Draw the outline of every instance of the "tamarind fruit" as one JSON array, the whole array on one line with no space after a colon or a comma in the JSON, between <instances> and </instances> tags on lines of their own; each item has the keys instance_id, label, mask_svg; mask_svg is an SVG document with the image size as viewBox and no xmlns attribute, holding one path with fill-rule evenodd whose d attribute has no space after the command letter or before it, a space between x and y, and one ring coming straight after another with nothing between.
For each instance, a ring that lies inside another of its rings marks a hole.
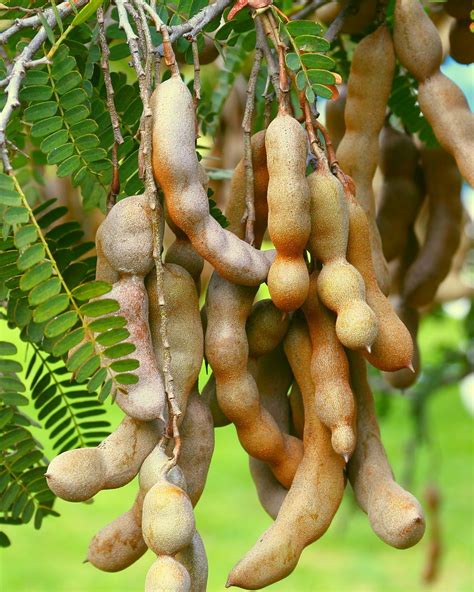
<instances>
[{"instance_id":1,"label":"tamarind fruit","mask_svg":"<svg viewBox=\"0 0 474 592\"><path fill-rule=\"evenodd\" d=\"M249 470L256 489L259 501L262 507L269 516L275 520L288 491L285 487L283 487L275 477L268 464L262 461L249 456Z\"/></svg>"},{"instance_id":2,"label":"tamarind fruit","mask_svg":"<svg viewBox=\"0 0 474 592\"><path fill-rule=\"evenodd\" d=\"M370 351L363 352L365 358L376 368L387 371L394 371L403 368L410 368L413 354L413 344L410 334L405 326L395 313L389 301L379 287L375 273L369 239L369 227L367 216L350 191L346 186L346 195L349 207L349 238L347 254L347 259L361 274L365 282L367 303L375 313L379 323L379 331Z\"/></svg>"},{"instance_id":3,"label":"tamarind fruit","mask_svg":"<svg viewBox=\"0 0 474 592\"><path fill-rule=\"evenodd\" d=\"M187 570L179 561L172 557L164 555L158 557L149 569L146 576L145 585L145 592L190 592L191 588L191 579Z\"/></svg>"},{"instance_id":4,"label":"tamarind fruit","mask_svg":"<svg viewBox=\"0 0 474 592\"><path fill-rule=\"evenodd\" d=\"M327 529L341 501L345 485L343 471L344 460L332 450L329 431L320 422L315 411L314 386L310 377L311 341L304 322L295 316L285 338L284 343L285 352L302 393L305 407L304 454L293 481L275 521L267 530L256 544L232 570L228 576L227 586L236 585L246 589L259 589L284 578L294 569L301 553L306 546L320 537Z\"/></svg>"},{"instance_id":5,"label":"tamarind fruit","mask_svg":"<svg viewBox=\"0 0 474 592\"><path fill-rule=\"evenodd\" d=\"M48 486L55 495L67 501L75 502L88 500L102 490L118 488L130 482L137 474L143 462L155 445L160 436L160 426L158 422L142 422L129 417L125 417L115 431L95 448L83 448L67 451L55 457L49 465L46 474Z\"/></svg>"},{"instance_id":6,"label":"tamarind fruit","mask_svg":"<svg viewBox=\"0 0 474 592\"><path fill-rule=\"evenodd\" d=\"M204 351L204 339L199 308L199 301L193 280L186 270L179 266L166 263L163 267L163 279L164 299L166 303L167 331L168 342L171 353L171 374L173 378L175 399L182 414L181 418L185 417L186 407L189 394L198 378L202 363ZM159 295L157 291L156 272L154 271L147 276L146 285L149 301L149 322L154 351L159 367L163 367L163 348L160 330L161 319L159 307Z\"/></svg>"},{"instance_id":7,"label":"tamarind fruit","mask_svg":"<svg viewBox=\"0 0 474 592\"><path fill-rule=\"evenodd\" d=\"M419 158L419 152L410 136L395 129L386 121L380 136L380 167L384 176L376 221L382 240L383 254L388 262L402 255L411 225L415 222L424 197L416 180L417 167Z\"/></svg>"},{"instance_id":8,"label":"tamarind fruit","mask_svg":"<svg viewBox=\"0 0 474 592\"><path fill-rule=\"evenodd\" d=\"M356 186L356 198L367 215L369 222L369 237L377 280L383 293L388 295L389 287L389 278L387 266L383 256L381 241L375 221L375 199L372 184L378 161L379 148L378 137L384 124L386 107L390 95L395 65L395 57L391 36L386 26L380 26L372 33L368 35L357 45L355 49L347 86L347 99L344 113L346 132L337 150L337 157L341 167L353 179Z\"/></svg>"},{"instance_id":9,"label":"tamarind fruit","mask_svg":"<svg viewBox=\"0 0 474 592\"><path fill-rule=\"evenodd\" d=\"M462 181L453 158L441 148L433 149L422 148L421 157L428 196L429 216L425 240L417 256L406 272L403 285L403 298L409 305L419 308L432 302L442 280L448 275L452 259L458 247L460 238L463 212L460 196Z\"/></svg>"},{"instance_id":10,"label":"tamarind fruit","mask_svg":"<svg viewBox=\"0 0 474 592\"><path fill-rule=\"evenodd\" d=\"M290 390L289 396L289 400L291 412L291 423L296 435L300 438L304 437L303 436L304 426L304 409L301 392L297 383L294 382Z\"/></svg>"},{"instance_id":11,"label":"tamarind fruit","mask_svg":"<svg viewBox=\"0 0 474 592\"><path fill-rule=\"evenodd\" d=\"M186 233L197 252L212 264L215 269L224 277L236 283L247 285L258 285L266 279L270 263L268 256L252 247L222 227L210 216L208 198L200 182L198 164L195 149L195 118L192 95L178 74L157 86L151 98L153 113L153 170L156 180L163 189L169 216L176 225Z\"/></svg>"},{"instance_id":12,"label":"tamarind fruit","mask_svg":"<svg viewBox=\"0 0 474 592\"><path fill-rule=\"evenodd\" d=\"M214 427L224 427L232 423L222 411L217 400L216 387L216 382L214 374L211 374L207 382L202 391L201 397L208 407L211 413Z\"/></svg>"},{"instance_id":13,"label":"tamarind fruit","mask_svg":"<svg viewBox=\"0 0 474 592\"><path fill-rule=\"evenodd\" d=\"M468 65L474 62L474 36L470 28L470 19L458 20L452 22L449 33L450 50L449 51L451 57L457 62L461 64Z\"/></svg>"},{"instance_id":14,"label":"tamarind fruit","mask_svg":"<svg viewBox=\"0 0 474 592\"><path fill-rule=\"evenodd\" d=\"M285 312L289 312L300 307L306 299L308 289L309 277L304 255L304 250L310 234L310 221L309 216L310 200L308 184L305 177L307 148L305 132L297 120L288 114L280 113L268 126L265 137L269 178L267 198L268 202L268 230L276 251L276 257L269 270L267 283L272 300L279 309Z\"/></svg>"},{"instance_id":15,"label":"tamarind fruit","mask_svg":"<svg viewBox=\"0 0 474 592\"><path fill-rule=\"evenodd\" d=\"M285 336L289 326L290 320L289 316L282 316L281 312L278 310L272 300L268 299L263 299L254 304L246 323L246 329L249 351L249 357L254 358L258 358L270 353L277 348Z\"/></svg>"},{"instance_id":16,"label":"tamarind fruit","mask_svg":"<svg viewBox=\"0 0 474 592\"><path fill-rule=\"evenodd\" d=\"M180 551L176 555L176 560L185 567L191 579L190 592L206 592L207 581L208 577L208 563L205 548L201 537L197 531L196 531L193 537L191 544Z\"/></svg>"},{"instance_id":17,"label":"tamarind fruit","mask_svg":"<svg viewBox=\"0 0 474 592\"><path fill-rule=\"evenodd\" d=\"M395 5L393 38L397 56L404 67L415 76L419 83L418 94L418 101L422 112L432 127L435 135L442 147L454 157L460 172L470 185L474 187L474 116L470 111L464 94L457 85L439 71L442 59L442 47L437 30L417 0L397 0Z\"/></svg>"},{"instance_id":18,"label":"tamarind fruit","mask_svg":"<svg viewBox=\"0 0 474 592\"><path fill-rule=\"evenodd\" d=\"M339 96L334 100L327 101L325 105L325 125L331 139L333 147L336 151L345 133L346 129L345 125L344 114L347 97L347 84L338 85Z\"/></svg>"},{"instance_id":19,"label":"tamarind fruit","mask_svg":"<svg viewBox=\"0 0 474 592\"><path fill-rule=\"evenodd\" d=\"M348 474L357 501L362 510L368 514L369 522L376 535L386 543L396 548L404 549L413 546L422 538L425 528L425 522L422 509L418 501L395 481L380 438L380 432L376 418L373 397L368 382L365 362L357 352L348 352L351 374L352 387L355 394L357 405L357 443L355 451L348 464Z\"/></svg>"},{"instance_id":20,"label":"tamarind fruit","mask_svg":"<svg viewBox=\"0 0 474 592\"><path fill-rule=\"evenodd\" d=\"M312 344L312 351L310 368L312 381L316 392L315 409L319 419L331 432L331 442L334 450L347 461L355 447L355 405L350 383L348 362L343 348L336 335L334 319L329 311L319 302L317 293L318 273L314 271L310 277L310 286L308 298L303 308Z\"/></svg>"},{"instance_id":21,"label":"tamarind fruit","mask_svg":"<svg viewBox=\"0 0 474 592\"><path fill-rule=\"evenodd\" d=\"M347 202L344 197L342 185L326 166L321 166L307 177L311 196L311 231L309 246L312 257L323 262L323 268L318 280L318 292L323 303L329 308L337 313L336 332L341 343L352 349L369 348L375 340L378 330L378 323L374 313L366 303L365 285L361 275L346 259L349 230L349 214Z\"/></svg>"},{"instance_id":22,"label":"tamarind fruit","mask_svg":"<svg viewBox=\"0 0 474 592\"><path fill-rule=\"evenodd\" d=\"M372 23L376 15L376 8L377 4L375 0L365 0L357 4L355 13L348 11L345 16L341 30L341 33L352 34L360 33ZM316 10L315 15L317 19L328 26L337 16L344 6L342 1L332 1Z\"/></svg>"},{"instance_id":23,"label":"tamarind fruit","mask_svg":"<svg viewBox=\"0 0 474 592\"><path fill-rule=\"evenodd\" d=\"M209 284L206 303L207 309L207 327L205 339L205 353L215 375L218 402L224 414L235 424L240 443L250 455L268 462L278 480L284 485L290 484L302 455L301 443L293 437L281 433L272 417L260 404L257 386L247 367L249 347L244 325L250 313L256 289L232 284L214 273Z\"/></svg>"}]
</instances>

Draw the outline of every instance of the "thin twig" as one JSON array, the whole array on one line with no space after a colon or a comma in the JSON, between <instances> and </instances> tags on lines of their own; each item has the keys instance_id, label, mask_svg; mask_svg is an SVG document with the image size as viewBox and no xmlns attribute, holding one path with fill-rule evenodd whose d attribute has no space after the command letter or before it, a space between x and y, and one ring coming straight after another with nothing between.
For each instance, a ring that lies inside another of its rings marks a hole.
<instances>
[{"instance_id":1,"label":"thin twig","mask_svg":"<svg viewBox=\"0 0 474 592\"><path fill-rule=\"evenodd\" d=\"M285 113L291 109L288 98L290 87L286 67L285 58L287 47L282 41L279 34L278 27L275 17L271 11L267 11L261 15L262 23L264 29L267 37L271 37L278 53L279 83L280 92L278 98L280 112Z\"/></svg>"},{"instance_id":2,"label":"thin twig","mask_svg":"<svg viewBox=\"0 0 474 592\"><path fill-rule=\"evenodd\" d=\"M255 240L254 228L255 220L254 188L254 178L252 154L251 139L252 118L254 110L256 83L263 55L263 51L260 48L256 48L254 60L247 87L247 97L242 124L244 135L244 163L246 178L246 195L245 199L246 207L242 222L246 223L245 235L245 239L249 244L253 245Z\"/></svg>"},{"instance_id":3,"label":"thin twig","mask_svg":"<svg viewBox=\"0 0 474 592\"><path fill-rule=\"evenodd\" d=\"M302 9L296 12L291 15L291 20L295 20L304 19L315 11L319 8L329 3L332 0L312 0L306 4Z\"/></svg>"},{"instance_id":4,"label":"thin twig","mask_svg":"<svg viewBox=\"0 0 474 592\"><path fill-rule=\"evenodd\" d=\"M197 105L201 97L200 69L199 54L197 42L194 39L192 42L192 48L194 71L193 89L194 93L194 106L196 110Z\"/></svg>"},{"instance_id":5,"label":"thin twig","mask_svg":"<svg viewBox=\"0 0 474 592\"><path fill-rule=\"evenodd\" d=\"M255 20L256 34L256 47L262 50L267 66L267 70L273 87L278 98L280 95L279 68L269 45L263 25L260 16L257 16Z\"/></svg>"},{"instance_id":6,"label":"thin twig","mask_svg":"<svg viewBox=\"0 0 474 592\"><path fill-rule=\"evenodd\" d=\"M318 168L327 160L323 150L321 148L314 129L314 124L311 111L310 106L305 96L304 91L302 91L299 97L302 110L304 114L304 122L310 145L312 152L316 159L318 164Z\"/></svg>"}]
</instances>

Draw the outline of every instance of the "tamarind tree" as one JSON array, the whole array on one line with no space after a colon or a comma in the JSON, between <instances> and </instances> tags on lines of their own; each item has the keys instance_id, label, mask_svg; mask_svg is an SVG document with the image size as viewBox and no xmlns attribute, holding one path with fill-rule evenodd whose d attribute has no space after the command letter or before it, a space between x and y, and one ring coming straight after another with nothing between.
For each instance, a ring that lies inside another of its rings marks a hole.
<instances>
[{"instance_id":1,"label":"tamarind tree","mask_svg":"<svg viewBox=\"0 0 474 592\"><path fill-rule=\"evenodd\" d=\"M213 428L232 423L247 454L261 504L276 521L230 573L227 584L259 590L293 571L304 548L324 534L341 502L347 476L375 534L390 545L403 549L419 542L426 524L419 502L394 480L380 436L371 389L412 388L417 442L421 437L425 401L438 382L454 382L468 373L467 354L450 350L456 372L445 375L441 366L423 369L417 343L418 320L441 303L474 294L465 277L469 217L460 198L463 179L474 184L474 120L461 89L439 70L446 53L463 65L473 62L470 2L402 0L214 0L65 0L12 0L0 6L0 212L0 314L5 335L0 342L0 523L41 525L45 517L56 516L55 497L85 502L101 490L123 486L139 473L139 492L131 509L95 535L87 559L105 572L124 569L150 548L158 557L146 577L146 590L206 590L207 558L192 512L203 490L214 444ZM115 402L126 417L112 434L105 401ZM115 527L124 537L103 552ZM269 300L255 299L260 286L267 283ZM387 387L374 370L367 378L366 362L383 373ZM199 387L208 364L213 372L204 388ZM45 441L58 456L53 460L44 454ZM0 533L0 546L11 544L6 534Z\"/></svg>"}]
</instances>

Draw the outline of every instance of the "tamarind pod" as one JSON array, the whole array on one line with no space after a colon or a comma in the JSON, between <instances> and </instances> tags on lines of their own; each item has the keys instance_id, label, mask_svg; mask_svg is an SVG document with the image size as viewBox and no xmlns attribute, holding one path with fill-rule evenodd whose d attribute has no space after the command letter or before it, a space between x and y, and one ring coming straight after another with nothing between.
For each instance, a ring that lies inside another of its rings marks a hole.
<instances>
[{"instance_id":1,"label":"tamarind pod","mask_svg":"<svg viewBox=\"0 0 474 592\"><path fill-rule=\"evenodd\" d=\"M331 442L335 451L346 459L352 454L355 446L355 405L350 383L348 362L343 348L337 337L335 328L334 319L329 311L319 302L317 293L318 273L314 271L310 277L310 288L307 300L303 307L312 343L311 370L312 381L316 392L316 403L315 407L318 417L331 432Z\"/></svg>"},{"instance_id":2,"label":"tamarind pod","mask_svg":"<svg viewBox=\"0 0 474 592\"><path fill-rule=\"evenodd\" d=\"M365 358L375 367L387 371L393 371L410 366L413 354L413 345L410 334L405 326L395 313L389 301L379 287L373 265L369 239L369 227L367 217L355 198L348 192L349 215L350 221L347 259L361 274L365 282L367 303L375 313L379 322L379 331L370 351L363 352Z\"/></svg>"},{"instance_id":3,"label":"tamarind pod","mask_svg":"<svg viewBox=\"0 0 474 592\"><path fill-rule=\"evenodd\" d=\"M139 492L131 509L124 513L100 530L93 538L90 543L86 560L100 570L108 572L116 572L127 568L136 561L148 550L142 536L141 524L142 510L144 494Z\"/></svg>"},{"instance_id":4,"label":"tamarind pod","mask_svg":"<svg viewBox=\"0 0 474 592\"><path fill-rule=\"evenodd\" d=\"M139 481L140 490L144 496L162 477L162 469L164 464L168 462L169 458L161 442L158 442L154 448L147 457L140 468ZM179 465L175 465L167 473L166 479L181 489L186 490L188 486L186 477L183 471Z\"/></svg>"},{"instance_id":5,"label":"tamarind pod","mask_svg":"<svg viewBox=\"0 0 474 592\"><path fill-rule=\"evenodd\" d=\"M353 34L360 33L372 23L376 15L376 0L365 0L358 4L356 13L348 12L345 16L343 25L341 29L341 33ZM342 2L338 1L333 1L315 11L316 18L328 26L334 20L344 6Z\"/></svg>"},{"instance_id":6,"label":"tamarind pod","mask_svg":"<svg viewBox=\"0 0 474 592\"><path fill-rule=\"evenodd\" d=\"M295 381L291 388L289 395L289 400L291 412L292 424L297 436L301 439L303 437L304 427L304 409L301 392L297 383Z\"/></svg>"},{"instance_id":7,"label":"tamarind pod","mask_svg":"<svg viewBox=\"0 0 474 592\"><path fill-rule=\"evenodd\" d=\"M254 231L255 237L254 244L258 249L261 245L267 226L268 211L267 196L268 183L269 179L267 167L267 161L265 145L265 129L258 132L251 137L252 158L254 181L254 196L255 218ZM235 169L231 180L230 195L225 211L226 217L229 223L228 230L243 240L245 236L246 218L246 176L244 159L241 159Z\"/></svg>"},{"instance_id":8,"label":"tamarind pod","mask_svg":"<svg viewBox=\"0 0 474 592\"><path fill-rule=\"evenodd\" d=\"M113 286L112 290L104 297L114 299L121 305L118 313L127 320L127 328L130 334L124 342L131 342L136 348L131 356L140 362L139 366L134 372L138 377L138 382L133 385L128 385L126 393L118 389L115 401L124 412L131 417L144 421L159 419L163 422L166 409L166 401L163 380L159 370L153 349L149 323L149 302L143 278L136 275L124 275Z\"/></svg>"},{"instance_id":9,"label":"tamarind pod","mask_svg":"<svg viewBox=\"0 0 474 592\"><path fill-rule=\"evenodd\" d=\"M232 570L228 578L227 586L235 585L247 589L259 589L280 580L293 571L304 548L322 536L327 529L341 501L344 488L343 459L332 450L329 432L318 419L315 408L314 388L310 374L310 366L312 349L309 335L304 322L295 316L285 338L284 347L294 375L302 393L305 408L304 455L297 472L276 519L254 546Z\"/></svg>"},{"instance_id":10,"label":"tamarind pod","mask_svg":"<svg viewBox=\"0 0 474 592\"><path fill-rule=\"evenodd\" d=\"M268 230L277 253L276 257L269 270L267 283L272 300L279 309L288 312L295 310L303 304L307 297L309 277L304 255L305 247L310 235L310 220L309 216L310 202L309 188L305 176L306 167L307 145L305 133L297 120L287 114L280 114L269 124L265 138L269 179L267 198L268 202Z\"/></svg>"},{"instance_id":11,"label":"tamarind pod","mask_svg":"<svg viewBox=\"0 0 474 592\"><path fill-rule=\"evenodd\" d=\"M187 485L186 490L193 506L196 505L202 494L206 481L214 448L214 432L211 412L206 404L201 398L195 388L190 395L186 414L181 425L180 432L182 442L179 460L180 467L186 478Z\"/></svg>"},{"instance_id":12,"label":"tamarind pod","mask_svg":"<svg viewBox=\"0 0 474 592\"><path fill-rule=\"evenodd\" d=\"M148 570L145 582L145 592L190 592L191 588L191 581L190 576L186 568L178 561L174 558L169 556L159 556Z\"/></svg>"},{"instance_id":13,"label":"tamarind pod","mask_svg":"<svg viewBox=\"0 0 474 592\"><path fill-rule=\"evenodd\" d=\"M325 105L325 125L331 139L334 148L336 151L346 131L344 117L344 113L347 97L347 84L338 85L339 96L334 100L327 101Z\"/></svg>"},{"instance_id":14,"label":"tamarind pod","mask_svg":"<svg viewBox=\"0 0 474 592\"><path fill-rule=\"evenodd\" d=\"M193 246L199 254L212 264L219 273L233 282L248 285L258 285L266 279L270 263L268 256L252 247L221 227L217 221L210 216L208 197L199 180L199 169L195 149L195 117L192 94L179 76L172 77L158 86L151 98L153 113L153 169L156 180L163 189L169 215L172 220L189 238Z\"/></svg>"},{"instance_id":15,"label":"tamarind pod","mask_svg":"<svg viewBox=\"0 0 474 592\"><path fill-rule=\"evenodd\" d=\"M348 464L348 474L357 501L362 510L368 514L370 525L379 538L391 546L402 549L413 546L422 538L425 528L425 522L422 509L418 501L408 492L395 482L387 457L380 438L380 432L376 418L373 397L368 382L365 362L357 352L348 352L351 373L352 387L357 401L357 442L356 449Z\"/></svg>"},{"instance_id":16,"label":"tamarind pod","mask_svg":"<svg viewBox=\"0 0 474 592\"><path fill-rule=\"evenodd\" d=\"M463 20L455 20L451 25L449 34L450 48L450 55L455 61L461 64L467 65L474 62L474 39L473 34L470 29L470 19Z\"/></svg>"},{"instance_id":17,"label":"tamarind pod","mask_svg":"<svg viewBox=\"0 0 474 592\"><path fill-rule=\"evenodd\" d=\"M100 280L113 284L119 279L119 274L111 266L104 255L100 242L96 240L96 251L97 255L96 270L96 280Z\"/></svg>"},{"instance_id":18,"label":"tamarind pod","mask_svg":"<svg viewBox=\"0 0 474 592\"><path fill-rule=\"evenodd\" d=\"M380 26L360 42L355 49L348 82L346 107L344 112L346 132L337 150L337 157L342 169L353 178L356 188L356 198L366 213L369 221L369 236L377 279L383 294L389 294L389 278L387 266L383 256L381 241L375 221L375 198L372 185L378 161L379 147L379 134L384 124L386 108L391 91L395 62L395 58L391 36L386 26Z\"/></svg>"},{"instance_id":19,"label":"tamarind pod","mask_svg":"<svg viewBox=\"0 0 474 592\"><path fill-rule=\"evenodd\" d=\"M246 328L249 350L249 357L258 358L273 351L281 342L286 334L289 326L290 319L288 315L283 315L276 307L272 300L268 299L258 301L254 304L246 323Z\"/></svg>"},{"instance_id":20,"label":"tamarind pod","mask_svg":"<svg viewBox=\"0 0 474 592\"><path fill-rule=\"evenodd\" d=\"M268 462L278 480L284 485L290 484L302 455L302 444L295 438L281 433L271 415L261 406L257 386L247 367L249 350L245 324L250 313L256 289L232 284L214 273L209 284L206 303L208 320L205 341L205 353L216 378L217 400L224 414L234 423L241 444L250 455Z\"/></svg>"},{"instance_id":21,"label":"tamarind pod","mask_svg":"<svg viewBox=\"0 0 474 592\"><path fill-rule=\"evenodd\" d=\"M262 507L271 518L275 520L288 491L285 487L283 487L275 477L268 464L249 456L249 465L250 473L256 489L259 501Z\"/></svg>"},{"instance_id":22,"label":"tamarind pod","mask_svg":"<svg viewBox=\"0 0 474 592\"><path fill-rule=\"evenodd\" d=\"M208 562L204 544L201 537L196 530L191 543L188 547L183 549L176 554L176 560L184 566L189 573L191 581L190 592L206 592L208 573Z\"/></svg>"},{"instance_id":23,"label":"tamarind pod","mask_svg":"<svg viewBox=\"0 0 474 592\"><path fill-rule=\"evenodd\" d=\"M55 457L48 466L46 475L49 488L60 498L73 502L89 500L101 490L118 488L130 482L137 474L143 462L155 445L160 436L161 426L158 422L142 422L131 418L125 417L115 431L95 448L83 448L67 451Z\"/></svg>"},{"instance_id":24,"label":"tamarind pod","mask_svg":"<svg viewBox=\"0 0 474 592\"><path fill-rule=\"evenodd\" d=\"M445 0L447 1L443 4L443 8L448 14L456 19L469 19L472 8L472 0Z\"/></svg>"},{"instance_id":25,"label":"tamarind pod","mask_svg":"<svg viewBox=\"0 0 474 592\"><path fill-rule=\"evenodd\" d=\"M327 166L320 167L308 176L311 198L311 234L309 242L309 248L313 259L323 262L323 269L318 280L318 289L322 302L337 314L336 332L341 343L352 349L370 348L378 332L378 324L375 315L366 302L365 286L361 274L346 261L349 227L349 214L341 183L329 170Z\"/></svg>"},{"instance_id":26,"label":"tamarind pod","mask_svg":"<svg viewBox=\"0 0 474 592\"><path fill-rule=\"evenodd\" d=\"M166 308L168 341L171 354L171 373L173 380L175 398L181 412L181 421L185 414L188 397L199 375L203 359L204 339L199 308L199 300L193 280L186 270L179 266L167 263L163 268L163 285ZM161 321L159 302L159 295L157 291L156 272L154 271L147 276L146 285L148 295L150 312L150 328L154 351L159 366L163 368L163 352L162 339L160 331Z\"/></svg>"},{"instance_id":27,"label":"tamarind pod","mask_svg":"<svg viewBox=\"0 0 474 592\"><path fill-rule=\"evenodd\" d=\"M219 405L216 392L216 382L214 374L211 374L202 392L201 396L203 400L208 406L212 416L214 427L224 427L232 423L225 415Z\"/></svg>"},{"instance_id":28,"label":"tamarind pod","mask_svg":"<svg viewBox=\"0 0 474 592\"><path fill-rule=\"evenodd\" d=\"M403 66L413 74L418 81L424 81L439 70L443 56L441 40L435 26L418 0L397 0L395 6L394 19L393 38L396 54Z\"/></svg>"},{"instance_id":29,"label":"tamarind pod","mask_svg":"<svg viewBox=\"0 0 474 592\"><path fill-rule=\"evenodd\" d=\"M429 213L426 237L417 257L407 271L404 280L402 293L405 301L410 305L418 308L431 303L442 280L448 275L452 260L459 244L461 232L463 210L460 196L462 181L455 163L448 153L441 149L428 149L424 148L421 152L422 162L428 195Z\"/></svg>"},{"instance_id":30,"label":"tamarind pod","mask_svg":"<svg viewBox=\"0 0 474 592\"><path fill-rule=\"evenodd\" d=\"M139 195L125 198L115 204L99 227L96 236L97 249L101 256L116 273L123 274L130 274L144 277L153 267L153 240L152 213L147 198L143 195Z\"/></svg>"}]
</instances>

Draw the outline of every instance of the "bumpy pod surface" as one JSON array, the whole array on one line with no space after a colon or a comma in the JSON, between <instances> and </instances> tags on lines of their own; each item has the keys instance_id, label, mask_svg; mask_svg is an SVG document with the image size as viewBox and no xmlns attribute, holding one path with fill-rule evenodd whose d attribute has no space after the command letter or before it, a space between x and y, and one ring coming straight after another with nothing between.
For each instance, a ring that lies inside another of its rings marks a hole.
<instances>
[{"instance_id":1,"label":"bumpy pod surface","mask_svg":"<svg viewBox=\"0 0 474 592\"><path fill-rule=\"evenodd\" d=\"M404 279L402 295L405 301L411 306L420 307L430 304L433 300L437 290L443 279L448 275L452 260L458 247L461 233L463 212L461 198L461 191L462 181L454 160L442 149L422 149L422 162L428 196L429 215L425 240L416 258L407 271Z\"/></svg>"},{"instance_id":2,"label":"bumpy pod surface","mask_svg":"<svg viewBox=\"0 0 474 592\"><path fill-rule=\"evenodd\" d=\"M157 444L142 464L139 475L139 480L140 490L144 495L162 478L162 469L164 465L169 459L161 443ZM167 474L166 479L181 489L187 489L187 482L183 472L180 466L176 465Z\"/></svg>"},{"instance_id":3,"label":"bumpy pod surface","mask_svg":"<svg viewBox=\"0 0 474 592\"><path fill-rule=\"evenodd\" d=\"M195 118L192 95L179 76L173 76L158 86L152 96L153 120L153 170L156 179L164 191L168 213L173 222L188 236L197 252L213 265L223 276L236 283L246 285L258 285L266 279L270 262L265 254L255 249L220 226L218 222L210 216L208 197L199 179L199 165L195 150Z\"/></svg>"},{"instance_id":4,"label":"bumpy pod surface","mask_svg":"<svg viewBox=\"0 0 474 592\"><path fill-rule=\"evenodd\" d=\"M380 438L380 431L377 423L373 398L368 382L365 363L359 354L350 352L348 356L350 361L352 386L357 400L357 444L355 452L348 464L349 478L359 505L368 515L372 529L383 541L392 546L401 549L413 546L422 538L425 528L425 522L422 508L417 500L395 482L387 457Z\"/></svg>"},{"instance_id":5,"label":"bumpy pod surface","mask_svg":"<svg viewBox=\"0 0 474 592\"><path fill-rule=\"evenodd\" d=\"M292 485L281 507L276 520L247 554L232 570L228 579L227 585L236 585L246 589L259 589L280 580L293 571L304 548L322 536L329 526L340 504L345 486L343 471L344 461L332 450L330 434L326 427L322 425L317 416L315 408L314 387L310 376L311 342L304 321L294 319L285 340L285 350L294 374L303 395L306 421L304 435L304 455Z\"/></svg>"},{"instance_id":6,"label":"bumpy pod surface","mask_svg":"<svg viewBox=\"0 0 474 592\"><path fill-rule=\"evenodd\" d=\"M46 475L49 488L60 498L74 502L88 500L101 490L121 487L131 481L137 474L143 462L155 445L161 434L162 425L158 422L143 422L126 417L112 434L107 437L97 448L82 448L64 452L52 460L48 467Z\"/></svg>"},{"instance_id":7,"label":"bumpy pod surface","mask_svg":"<svg viewBox=\"0 0 474 592\"><path fill-rule=\"evenodd\" d=\"M377 279L382 292L387 294L389 290L389 278L387 266L383 256L381 241L375 221L375 198L372 185L378 161L379 147L379 135L384 123L387 103L390 95L395 64L395 59L391 35L384 25L360 41L355 50L348 82L347 97L345 112L346 133L337 150L337 157L343 170L354 179L356 187L356 197L366 213L369 221L370 240Z\"/></svg>"},{"instance_id":8,"label":"bumpy pod surface","mask_svg":"<svg viewBox=\"0 0 474 592\"><path fill-rule=\"evenodd\" d=\"M337 313L336 332L341 343L353 350L370 347L375 340L378 330L378 324L374 313L365 301L365 286L361 275L346 259L349 229L349 211L341 183L329 170L327 166L321 166L308 176L311 199L311 231L309 246L312 257L323 263L323 270L319 277L318 288L321 299L327 307Z\"/></svg>"},{"instance_id":9,"label":"bumpy pod surface","mask_svg":"<svg viewBox=\"0 0 474 592\"><path fill-rule=\"evenodd\" d=\"M297 120L287 114L279 114L270 124L266 132L265 141L269 176L268 193L268 230L277 252L276 258L272 264L268 276L268 285L271 297L277 307L287 312L298 309L306 299L309 280L308 272L304 258L304 252L310 233L310 220L309 216L310 200L308 184L305 177L307 148L305 132Z\"/></svg>"},{"instance_id":10,"label":"bumpy pod surface","mask_svg":"<svg viewBox=\"0 0 474 592\"><path fill-rule=\"evenodd\" d=\"M155 561L150 568L147 574L145 582L145 592L191 592L191 578L186 568L178 561L172 557L166 556L160 556Z\"/></svg>"},{"instance_id":11,"label":"bumpy pod surface","mask_svg":"<svg viewBox=\"0 0 474 592\"><path fill-rule=\"evenodd\" d=\"M364 352L364 355L373 366L386 371L393 371L410 366L413 353L413 344L410 334L405 326L395 313L389 301L379 288L372 260L372 254L369 239L369 227L366 215L353 196L347 192L349 206L350 222L348 252L348 261L358 269L365 281L367 302L376 315L379 322L379 330L370 352Z\"/></svg>"},{"instance_id":12,"label":"bumpy pod surface","mask_svg":"<svg viewBox=\"0 0 474 592\"><path fill-rule=\"evenodd\" d=\"M414 224L424 198L416 177L419 154L413 140L410 136L395 129L386 123L380 135L380 167L384 177L381 189L379 206L377 214L377 224L382 240L384 256L389 262L402 255L407 240L410 227Z\"/></svg>"},{"instance_id":13,"label":"bumpy pod surface","mask_svg":"<svg viewBox=\"0 0 474 592\"><path fill-rule=\"evenodd\" d=\"M214 374L211 374L207 382L202 391L201 397L208 407L211 413L214 427L224 427L232 423L222 411L217 400L216 387L216 382Z\"/></svg>"},{"instance_id":14,"label":"bumpy pod surface","mask_svg":"<svg viewBox=\"0 0 474 592\"><path fill-rule=\"evenodd\" d=\"M336 335L334 317L318 300L317 290L318 272L313 272L310 277L310 288L308 298L303 308L312 342L311 369L311 376L315 391L315 410L319 418L325 426L331 430L331 440L333 448L337 453L348 459L353 452L356 442L354 430L355 426L355 407L353 394L350 386L349 367L344 350Z\"/></svg>"},{"instance_id":15,"label":"bumpy pod surface","mask_svg":"<svg viewBox=\"0 0 474 592\"><path fill-rule=\"evenodd\" d=\"M186 270L179 266L167 263L163 268L164 300L166 304L168 342L171 353L171 373L173 377L175 396L183 418L185 416L187 401L190 393L199 375L203 359L204 339L199 308L199 301L193 280ZM149 322L154 351L159 366L163 368L163 349L160 328L159 294L157 293L156 272L154 271L147 276L146 285L149 302Z\"/></svg>"},{"instance_id":16,"label":"bumpy pod surface","mask_svg":"<svg viewBox=\"0 0 474 592\"><path fill-rule=\"evenodd\" d=\"M193 537L191 544L176 554L176 558L187 570L190 576L191 580L190 592L206 592L208 575L208 562L204 544L201 537L197 531L196 531Z\"/></svg>"},{"instance_id":17,"label":"bumpy pod surface","mask_svg":"<svg viewBox=\"0 0 474 592\"><path fill-rule=\"evenodd\" d=\"M252 310L247 320L246 328L249 350L249 357L258 358L273 351L281 342L286 334L289 326L290 320L288 315L283 316L271 300L265 299L257 302L253 305Z\"/></svg>"},{"instance_id":18,"label":"bumpy pod surface","mask_svg":"<svg viewBox=\"0 0 474 592\"><path fill-rule=\"evenodd\" d=\"M257 386L247 367L249 347L245 327L246 321L250 313L256 289L234 285L214 273L209 284L207 295L207 326L205 342L206 356L213 370L216 381L218 403L224 414L235 424L240 442L244 448L250 455L269 463L275 475L282 484L288 486L291 482L302 455L301 442L290 436L282 434L271 415L261 406Z\"/></svg>"}]
</instances>

